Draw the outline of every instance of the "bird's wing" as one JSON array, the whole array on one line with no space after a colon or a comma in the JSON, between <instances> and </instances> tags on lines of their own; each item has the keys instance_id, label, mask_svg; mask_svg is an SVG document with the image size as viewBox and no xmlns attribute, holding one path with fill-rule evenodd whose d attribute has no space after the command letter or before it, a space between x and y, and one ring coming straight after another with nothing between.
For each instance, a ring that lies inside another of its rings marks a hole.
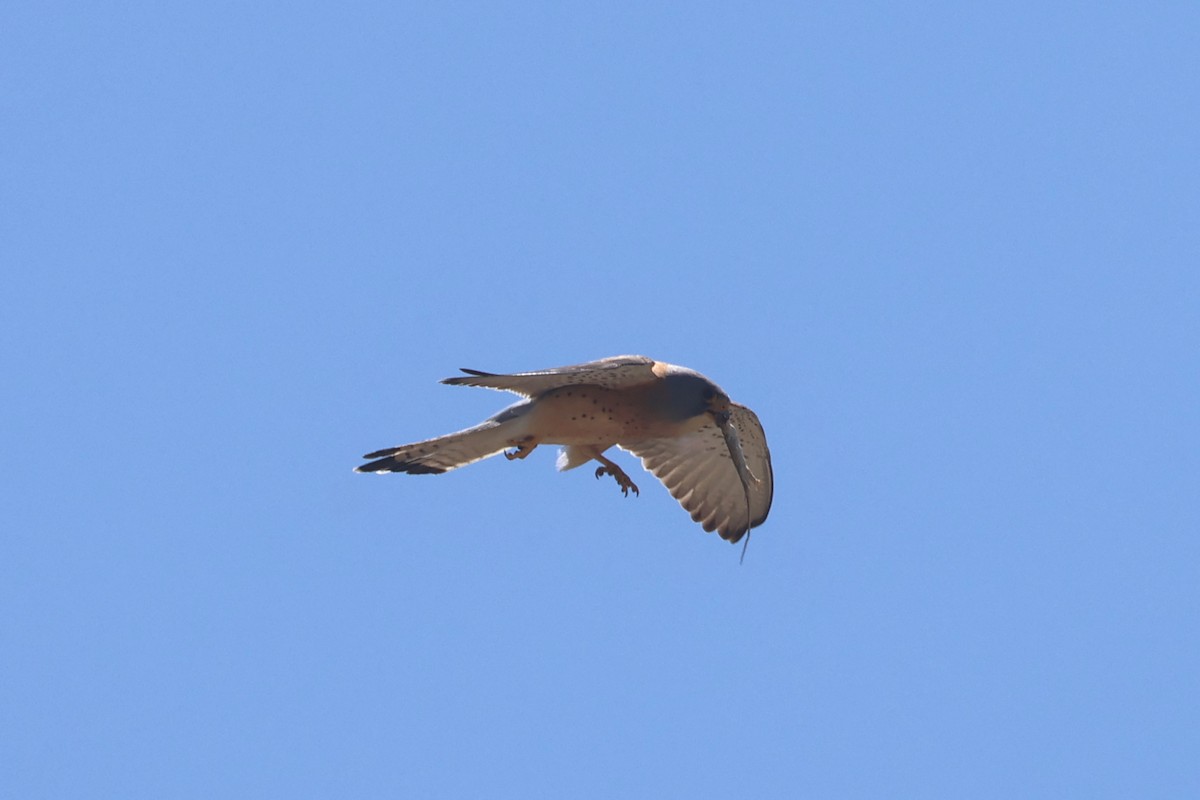
<instances>
[{"instance_id":1,"label":"bird's wing","mask_svg":"<svg viewBox=\"0 0 1200 800\"><path fill-rule=\"evenodd\" d=\"M747 492L731 459L725 438L715 423L709 421L698 430L680 437L653 439L623 444L623 448L640 458L645 468L654 474L706 532L717 531L723 538L735 543L750 529L765 521L772 503L773 479L770 456L762 426L754 412L734 402L731 406L731 420L737 431L748 467L756 480L749 483L749 516L746 507Z\"/></svg>"},{"instance_id":2,"label":"bird's wing","mask_svg":"<svg viewBox=\"0 0 1200 800\"><path fill-rule=\"evenodd\" d=\"M607 358L585 363L532 372L509 374L496 374L467 369L462 369L466 376L448 378L440 381L445 384L475 386L507 391L528 397L532 397L562 386L586 384L610 389L625 389L656 380L665 366L645 356L627 355Z\"/></svg>"},{"instance_id":3,"label":"bird's wing","mask_svg":"<svg viewBox=\"0 0 1200 800\"><path fill-rule=\"evenodd\" d=\"M373 460L356 468L356 472L427 474L440 474L475 462L500 452L506 447L511 435L511 429L494 418L471 428L425 441L384 449L366 454L363 458Z\"/></svg>"}]
</instances>

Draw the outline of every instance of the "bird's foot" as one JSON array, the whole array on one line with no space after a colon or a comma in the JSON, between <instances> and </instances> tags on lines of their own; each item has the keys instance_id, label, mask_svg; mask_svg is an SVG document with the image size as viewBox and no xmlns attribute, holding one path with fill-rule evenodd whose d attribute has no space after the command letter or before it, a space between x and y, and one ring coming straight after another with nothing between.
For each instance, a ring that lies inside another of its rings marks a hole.
<instances>
[{"instance_id":1,"label":"bird's foot","mask_svg":"<svg viewBox=\"0 0 1200 800\"><path fill-rule=\"evenodd\" d=\"M622 492L623 496L628 496L631 489L636 496L640 494L639 489L627 475L624 471L614 464L607 464L597 468L594 476L598 479L604 475L608 474L615 478Z\"/></svg>"},{"instance_id":2,"label":"bird's foot","mask_svg":"<svg viewBox=\"0 0 1200 800\"><path fill-rule=\"evenodd\" d=\"M534 436L529 436L522 439L511 442L513 446L517 447L517 450L511 452L505 451L504 454L507 460L524 459L537 447L537 442Z\"/></svg>"}]
</instances>

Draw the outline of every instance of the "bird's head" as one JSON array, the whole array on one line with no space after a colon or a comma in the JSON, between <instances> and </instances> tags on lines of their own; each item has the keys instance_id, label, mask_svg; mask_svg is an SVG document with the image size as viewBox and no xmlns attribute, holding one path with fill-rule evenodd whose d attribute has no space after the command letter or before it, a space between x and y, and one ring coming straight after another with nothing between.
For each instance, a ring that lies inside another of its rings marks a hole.
<instances>
[{"instance_id":1,"label":"bird's head","mask_svg":"<svg viewBox=\"0 0 1200 800\"><path fill-rule=\"evenodd\" d=\"M708 385L702 391L702 396L704 403L704 410L711 415L719 427L723 429L729 424L731 400L721 389L708 381Z\"/></svg>"},{"instance_id":2,"label":"bird's head","mask_svg":"<svg viewBox=\"0 0 1200 800\"><path fill-rule=\"evenodd\" d=\"M672 367L671 371L662 378L656 390L660 393L661 411L670 418L679 421L684 421L705 413L711 413L716 397L724 398L725 405L728 406L728 396L704 376L684 368Z\"/></svg>"}]
</instances>

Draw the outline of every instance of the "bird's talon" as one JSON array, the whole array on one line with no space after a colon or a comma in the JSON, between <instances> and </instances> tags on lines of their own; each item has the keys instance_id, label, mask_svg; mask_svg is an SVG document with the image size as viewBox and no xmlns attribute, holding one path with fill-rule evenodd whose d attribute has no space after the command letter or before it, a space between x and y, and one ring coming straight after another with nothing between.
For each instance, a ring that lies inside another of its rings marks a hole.
<instances>
[{"instance_id":1,"label":"bird's talon","mask_svg":"<svg viewBox=\"0 0 1200 800\"><path fill-rule=\"evenodd\" d=\"M527 457L538 446L537 441L534 437L526 437L523 439L516 440L511 443L518 449L511 452L504 451L504 455L508 460L523 459Z\"/></svg>"},{"instance_id":2,"label":"bird's talon","mask_svg":"<svg viewBox=\"0 0 1200 800\"><path fill-rule=\"evenodd\" d=\"M639 489L627 475L619 467L602 465L595 470L595 477L598 479L606 474L613 476L622 492L623 496L627 497L631 489L636 496L640 495Z\"/></svg>"}]
</instances>

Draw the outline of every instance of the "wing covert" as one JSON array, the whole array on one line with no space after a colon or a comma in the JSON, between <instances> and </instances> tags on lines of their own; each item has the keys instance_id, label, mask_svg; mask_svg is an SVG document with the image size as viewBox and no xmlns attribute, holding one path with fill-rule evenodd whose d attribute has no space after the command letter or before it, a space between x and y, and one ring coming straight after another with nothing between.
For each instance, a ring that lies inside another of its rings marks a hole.
<instances>
[{"instance_id":1,"label":"wing covert","mask_svg":"<svg viewBox=\"0 0 1200 800\"><path fill-rule=\"evenodd\" d=\"M608 389L626 389L656 380L660 375L654 371L660 362L644 356L628 355L607 358L579 364L531 372L508 374L498 374L466 369L461 370L468 375L441 380L442 384L475 386L511 392L528 397L533 397L556 388L571 385L593 385Z\"/></svg>"}]
</instances>

